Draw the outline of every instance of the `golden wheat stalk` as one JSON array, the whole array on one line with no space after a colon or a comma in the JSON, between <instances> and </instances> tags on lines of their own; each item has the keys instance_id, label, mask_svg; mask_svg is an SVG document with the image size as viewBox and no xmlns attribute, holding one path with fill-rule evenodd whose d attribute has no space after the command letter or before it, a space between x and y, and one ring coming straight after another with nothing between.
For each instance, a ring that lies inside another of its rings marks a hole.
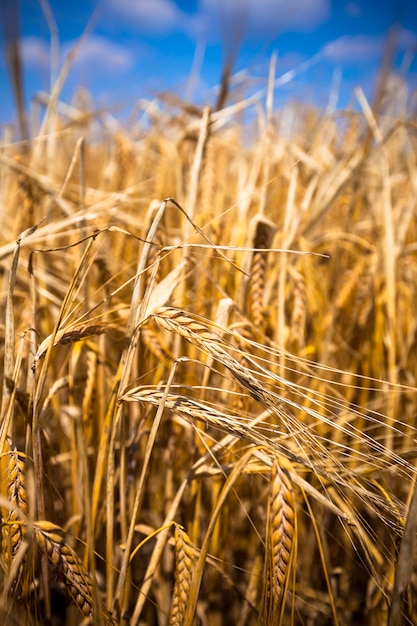
<instances>
[{"instance_id":1,"label":"golden wheat stalk","mask_svg":"<svg viewBox=\"0 0 417 626\"><path fill-rule=\"evenodd\" d=\"M221 430L238 438L246 439L257 445L264 446L273 445L269 439L256 431L252 432L247 429L245 425L241 423L231 415L220 411L208 405L177 394L169 393L164 400L164 407L169 410L173 411L192 424L198 421ZM161 405L165 393L156 389L140 388L133 388L121 397L123 401L138 401L151 404L157 407Z\"/></svg>"},{"instance_id":2,"label":"golden wheat stalk","mask_svg":"<svg viewBox=\"0 0 417 626\"><path fill-rule=\"evenodd\" d=\"M24 472L25 464L23 460L19 455L15 447L9 452L9 460L7 472L7 488L9 500L12 505L7 519L7 523L4 528L4 540L6 544L6 548L5 552L6 558L9 562L13 559L17 552L25 533L25 525L22 521L22 516L25 517L28 512L28 495L26 490Z\"/></svg>"},{"instance_id":3,"label":"golden wheat stalk","mask_svg":"<svg viewBox=\"0 0 417 626\"><path fill-rule=\"evenodd\" d=\"M292 307L289 331L289 343L299 348L303 348L305 341L305 329L307 313L307 302L305 281L303 276L293 268L289 268L289 273L293 279L294 285L292 299Z\"/></svg>"},{"instance_id":4,"label":"golden wheat stalk","mask_svg":"<svg viewBox=\"0 0 417 626\"><path fill-rule=\"evenodd\" d=\"M345 470L335 457L330 458L329 453L316 436L302 425L292 414L293 409L298 411L302 408L290 398L270 390L254 375L252 370L244 366L228 353L229 346L203 322L190 316L187 312L170 307L163 307L153 314L152 318L158 326L180 335L207 354L211 355L233 374L238 383L247 389L252 398L280 418L282 425L296 442L301 454L297 458L287 450L280 449L279 453L285 454L290 460L294 460L332 480L338 479L338 471L342 476ZM245 428L236 420L233 425L236 434L247 438L248 434ZM265 377L266 371L247 355L252 365L258 368L261 376ZM309 411L312 416L326 421L326 417L310 409ZM265 437L261 445L268 445L269 441ZM300 426L303 430L303 437L299 438ZM335 464L333 472L330 464Z\"/></svg>"},{"instance_id":5,"label":"golden wheat stalk","mask_svg":"<svg viewBox=\"0 0 417 626\"><path fill-rule=\"evenodd\" d=\"M248 369L240 365L238 361L227 352L227 348L221 337L213 333L209 327L203 322L190 316L187 312L171 307L162 307L153 314L152 317L158 326L164 328L169 331L182 336L192 344L197 346L203 351L216 359L229 369L241 384L248 389L253 398L260 402L264 401L265 389L251 373Z\"/></svg>"},{"instance_id":6,"label":"golden wheat stalk","mask_svg":"<svg viewBox=\"0 0 417 626\"><path fill-rule=\"evenodd\" d=\"M48 336L39 346L34 361L34 366L36 366L37 362L44 357L50 345L53 336L54 341L53 346L75 343L105 333L110 327L103 325L93 324L95 325L83 325L74 327L66 330L64 329L59 329L57 334Z\"/></svg>"},{"instance_id":7,"label":"golden wheat stalk","mask_svg":"<svg viewBox=\"0 0 417 626\"><path fill-rule=\"evenodd\" d=\"M194 554L190 539L184 529L176 524L174 534L175 532L176 574L169 621L170 626L179 626L183 624L195 563Z\"/></svg>"},{"instance_id":8,"label":"golden wheat stalk","mask_svg":"<svg viewBox=\"0 0 417 626\"><path fill-rule=\"evenodd\" d=\"M276 227L264 219L257 217L255 233L251 247L255 248L253 253L250 274L249 300L250 304L250 315L253 323L256 328L263 330L266 322L265 314L264 297L266 276L268 260L268 248L270 248Z\"/></svg>"},{"instance_id":9,"label":"golden wheat stalk","mask_svg":"<svg viewBox=\"0 0 417 626\"><path fill-rule=\"evenodd\" d=\"M283 454L292 461L296 460L314 472L343 487L356 492L359 497L378 510L379 515L384 508L391 516L393 508L376 493L371 483L347 466L335 446L329 446L330 440L325 440L312 428L308 428L296 417L302 410L319 423L327 424L332 431L337 430L355 440L359 440L363 449L367 448L373 455L374 468L378 466L385 468L392 464L397 464L413 472L414 470L405 460L375 439L346 422L338 423L331 411L318 411L313 407L325 408L321 397L312 407L307 407L292 398L295 394L304 403L309 397L309 389L294 384L268 370L252 356L247 357L253 369L245 367L229 354L230 347L220 336L215 334L204 321L190 316L187 312L170 307L163 307L155 312L151 317L159 326L182 336L221 363L249 393L255 400L280 419L280 424L286 430L298 449L297 457L289 455L288 448L276 450L279 454ZM263 381L269 383L272 379L277 385L277 391L270 389ZM334 399L330 396L324 398L329 405L334 406ZM348 444L344 449L345 455L350 455L351 449ZM281 392L282 387L291 394ZM360 453L365 457L365 452Z\"/></svg>"},{"instance_id":10,"label":"golden wheat stalk","mask_svg":"<svg viewBox=\"0 0 417 626\"><path fill-rule=\"evenodd\" d=\"M89 573L79 558L71 547L65 542L61 536L54 532L55 526L46 522L37 522L34 526L34 537L37 544L41 551L46 554L53 565L62 576L65 585L76 606L78 607L84 617L93 618L94 596L94 587Z\"/></svg>"},{"instance_id":11,"label":"golden wheat stalk","mask_svg":"<svg viewBox=\"0 0 417 626\"><path fill-rule=\"evenodd\" d=\"M236 438L270 450L273 454L281 454L293 462L302 463L302 459L298 458L292 451L288 449L279 441L266 436L255 428L248 427L246 423L241 421L232 414L221 411L208 404L203 403L178 394L164 392L154 388L136 387L126 392L121 398L123 401L138 402L160 407L162 403L164 408L175 413L192 425L199 422L217 429ZM277 429L276 434L280 434Z\"/></svg>"},{"instance_id":12,"label":"golden wheat stalk","mask_svg":"<svg viewBox=\"0 0 417 626\"><path fill-rule=\"evenodd\" d=\"M275 458L272 468L270 486L269 523L269 542L272 553L272 589L276 600L281 602L289 574L295 538L295 501L291 482L287 471L282 468L279 461Z\"/></svg>"},{"instance_id":13,"label":"golden wheat stalk","mask_svg":"<svg viewBox=\"0 0 417 626\"><path fill-rule=\"evenodd\" d=\"M163 392L153 388L138 387L130 389L121 399L125 401L136 401L151 404L158 408L163 404L164 408L173 412L193 425L197 421L218 429L234 438L244 440L270 451L273 454L281 455L293 463L305 464L304 460L298 457L277 438L265 436L262 432L262 422L260 432L255 426L254 422L247 423L243 422L231 414L217 410L212 406L176 394ZM349 519L347 515L328 498L323 495L295 472L291 477L294 481L336 515L345 520ZM275 436L280 434L273 426Z\"/></svg>"},{"instance_id":14,"label":"golden wheat stalk","mask_svg":"<svg viewBox=\"0 0 417 626\"><path fill-rule=\"evenodd\" d=\"M237 330L236 338L239 349L242 355L238 357L238 361L243 367L248 368L249 364L248 360L245 355L245 347L247 350L247 342L244 340L253 340L253 335L252 330L250 326L242 327ZM232 403L232 409L241 413L247 412L248 396L238 392L233 398ZM237 391L241 390L241 386L235 381L235 387Z\"/></svg>"}]
</instances>

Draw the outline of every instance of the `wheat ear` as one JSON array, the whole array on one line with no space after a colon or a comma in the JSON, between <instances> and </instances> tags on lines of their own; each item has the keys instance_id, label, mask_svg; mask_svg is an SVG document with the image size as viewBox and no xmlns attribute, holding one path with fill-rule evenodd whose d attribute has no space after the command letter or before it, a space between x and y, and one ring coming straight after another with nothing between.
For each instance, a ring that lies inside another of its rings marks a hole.
<instances>
[{"instance_id":1,"label":"wheat ear","mask_svg":"<svg viewBox=\"0 0 417 626\"><path fill-rule=\"evenodd\" d=\"M257 249L253 253L251 271L251 275L249 295L251 318L255 327L263 330L265 325L265 316L264 297L266 273L268 257L268 248L272 239L270 228L260 220L257 224L253 245Z\"/></svg>"},{"instance_id":2,"label":"wheat ear","mask_svg":"<svg viewBox=\"0 0 417 626\"><path fill-rule=\"evenodd\" d=\"M293 268L289 268L289 272L294 282L292 301L292 308L289 333L289 338L290 344L298 348L304 348L305 339L304 341L307 312L307 298L305 281L303 276Z\"/></svg>"},{"instance_id":3,"label":"wheat ear","mask_svg":"<svg viewBox=\"0 0 417 626\"><path fill-rule=\"evenodd\" d=\"M25 533L25 526L22 522L22 514L26 517L28 510L28 496L25 485L24 469L25 465L23 460L20 457L15 447L9 454L9 460L7 474L7 488L9 500L13 506L10 510L7 520L7 524L8 544L6 553L11 562L20 545Z\"/></svg>"},{"instance_id":4,"label":"wheat ear","mask_svg":"<svg viewBox=\"0 0 417 626\"><path fill-rule=\"evenodd\" d=\"M183 624L185 615L185 610L187 605L194 568L194 556L192 546L189 538L184 529L176 525L175 532L176 575L175 584L173 594L169 622L170 626L179 626Z\"/></svg>"},{"instance_id":5,"label":"wheat ear","mask_svg":"<svg viewBox=\"0 0 417 626\"><path fill-rule=\"evenodd\" d=\"M288 473L281 466L276 458L271 470L269 519L269 532L272 555L273 570L272 575L272 587L275 598L278 602L282 599L290 569L293 548L295 535L295 502L291 482Z\"/></svg>"},{"instance_id":6,"label":"wheat ear","mask_svg":"<svg viewBox=\"0 0 417 626\"><path fill-rule=\"evenodd\" d=\"M34 534L36 542L42 552L47 554L48 558L62 576L65 584L74 602L84 616L91 618L93 617L93 584L90 575L80 559L70 547L57 533L42 529L38 526L42 523L38 522L34 527Z\"/></svg>"}]
</instances>

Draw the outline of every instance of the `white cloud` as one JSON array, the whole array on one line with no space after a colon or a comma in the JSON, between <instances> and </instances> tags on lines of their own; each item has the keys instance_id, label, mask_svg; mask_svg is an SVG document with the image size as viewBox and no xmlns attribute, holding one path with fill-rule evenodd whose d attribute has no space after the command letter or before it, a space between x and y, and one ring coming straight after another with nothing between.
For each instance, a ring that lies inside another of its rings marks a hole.
<instances>
[{"instance_id":1,"label":"white cloud","mask_svg":"<svg viewBox=\"0 0 417 626\"><path fill-rule=\"evenodd\" d=\"M23 65L31 69L45 69L49 67L50 59L50 49L48 43L38 37L32 36L22 37L20 41Z\"/></svg>"},{"instance_id":2,"label":"white cloud","mask_svg":"<svg viewBox=\"0 0 417 626\"><path fill-rule=\"evenodd\" d=\"M164 34L169 32L181 30L185 32L188 28L189 16L180 10L173 0L105 0L105 5L111 14L120 18L124 21L126 26L131 26L142 31L154 34Z\"/></svg>"},{"instance_id":3,"label":"white cloud","mask_svg":"<svg viewBox=\"0 0 417 626\"><path fill-rule=\"evenodd\" d=\"M109 73L113 74L120 73L130 70L133 65L134 59L133 55L129 49L106 38L96 35L92 35L81 42L76 54L73 65L77 70L81 69L86 72L101 73L99 74ZM63 49L65 55L76 45L76 42L66 43Z\"/></svg>"},{"instance_id":4,"label":"white cloud","mask_svg":"<svg viewBox=\"0 0 417 626\"><path fill-rule=\"evenodd\" d=\"M118 74L129 71L132 67L134 62L134 56L129 49L106 38L97 35L93 35L80 42L76 41L66 42L60 49L60 66L69 52L80 43L72 64L73 69L94 74ZM29 36L21 39L22 60L25 67L31 70L36 69L49 69L50 63L50 45L39 37Z\"/></svg>"},{"instance_id":5,"label":"white cloud","mask_svg":"<svg viewBox=\"0 0 417 626\"><path fill-rule=\"evenodd\" d=\"M200 0L200 9L201 19L212 24L216 21L221 27L229 26L230 29L236 27L238 33L241 28L245 35L255 37L272 35L287 31L304 32L312 31L329 18L330 14L330 0L228 0Z\"/></svg>"},{"instance_id":6,"label":"white cloud","mask_svg":"<svg viewBox=\"0 0 417 626\"><path fill-rule=\"evenodd\" d=\"M332 62L341 63L356 63L360 62L365 63L378 58L382 54L384 39L380 36L356 35L345 35L326 44L322 50L325 57Z\"/></svg>"},{"instance_id":7,"label":"white cloud","mask_svg":"<svg viewBox=\"0 0 417 626\"><path fill-rule=\"evenodd\" d=\"M387 34L383 35L346 35L327 43L322 50L324 57L333 62L338 63L366 63L370 61L374 61L382 56L383 50L387 40ZM397 49L403 51L417 46L417 36L411 31L403 28L398 31L396 40L395 41Z\"/></svg>"},{"instance_id":8,"label":"white cloud","mask_svg":"<svg viewBox=\"0 0 417 626\"><path fill-rule=\"evenodd\" d=\"M239 33L250 37L269 36L290 30L300 32L312 31L330 17L330 0L257 0L199 0L197 13L187 13L181 10L174 0L105 0L107 16L117 18L122 21L124 27L152 34L167 34L173 32L183 32L195 38L202 34L206 35L209 39L218 39L222 34L232 37Z\"/></svg>"}]
</instances>

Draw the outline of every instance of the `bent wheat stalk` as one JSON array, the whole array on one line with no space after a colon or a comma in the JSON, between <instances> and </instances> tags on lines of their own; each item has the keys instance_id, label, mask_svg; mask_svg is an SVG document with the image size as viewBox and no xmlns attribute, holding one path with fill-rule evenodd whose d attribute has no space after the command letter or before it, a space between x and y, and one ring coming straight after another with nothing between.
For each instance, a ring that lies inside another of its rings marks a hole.
<instances>
[{"instance_id":1,"label":"bent wheat stalk","mask_svg":"<svg viewBox=\"0 0 417 626\"><path fill-rule=\"evenodd\" d=\"M379 514L385 509L389 517L393 514L392 506L375 493L373 484L346 466L346 458L352 454L348 445L336 445L327 438L323 438L315 429L299 420L297 415L304 411L317 422L341 431L345 435L360 441L362 446L368 448L373 455L374 468L386 469L389 463L398 463L413 474L415 470L407 461L385 447L382 443L347 423L341 425L335 420L332 412L327 412L322 400L315 403L321 411L304 406L286 394L282 393L282 389L289 391L305 402L309 397L308 390L272 373L248 355L247 357L253 369L246 368L227 352L230 347L220 336L213 333L206 322L186 312L172 307L163 307L150 316L158 326L180 335L222 364L250 394L255 400L280 419L280 423L298 448L297 461L335 485L351 490ZM274 381L278 386L271 390L263 381ZM288 455L288 451L279 450L294 462L295 458ZM398 500L395 505L403 512L404 507ZM325 402L333 403L333 397L324 397Z\"/></svg>"},{"instance_id":2,"label":"bent wheat stalk","mask_svg":"<svg viewBox=\"0 0 417 626\"><path fill-rule=\"evenodd\" d=\"M48 556L51 563L61 575L64 583L75 604L85 618L88 618L88 623L100 623L99 616L95 614L94 591L94 586L90 575L80 559L75 552L56 531L57 527L47 522L38 521L34 525L34 537L37 544L41 551ZM112 620L103 608L103 618L105 624L112 624Z\"/></svg>"}]
</instances>

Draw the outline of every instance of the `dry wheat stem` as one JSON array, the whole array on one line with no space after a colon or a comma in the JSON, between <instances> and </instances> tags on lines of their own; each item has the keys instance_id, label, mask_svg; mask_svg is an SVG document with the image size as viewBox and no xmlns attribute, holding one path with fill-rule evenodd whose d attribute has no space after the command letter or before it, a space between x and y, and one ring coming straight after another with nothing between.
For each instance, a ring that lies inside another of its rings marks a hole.
<instances>
[{"instance_id":1,"label":"dry wheat stem","mask_svg":"<svg viewBox=\"0 0 417 626\"><path fill-rule=\"evenodd\" d=\"M253 450L248 450L235 464L230 474L227 478L220 492L213 511L210 518L205 536L202 545L199 557L196 564L194 575L191 582L189 595L184 620L184 626L192 626L194 619L198 596L202 580L204 568L213 534L220 512L224 506L227 497L234 488L235 483L242 473L246 464L247 464L253 454Z\"/></svg>"},{"instance_id":2,"label":"dry wheat stem","mask_svg":"<svg viewBox=\"0 0 417 626\"><path fill-rule=\"evenodd\" d=\"M137 600L130 623L129 621L130 626L137 626L154 577L165 546L168 538L168 529L158 533L155 547L153 551L146 569L142 585L137 597ZM189 483L188 477L181 484L174 498L170 508L164 520L163 527L165 528L171 525L176 515L185 491Z\"/></svg>"},{"instance_id":3,"label":"dry wheat stem","mask_svg":"<svg viewBox=\"0 0 417 626\"><path fill-rule=\"evenodd\" d=\"M176 366L175 362L161 400L161 405L159 406L151 426L142 463L141 472L137 484L135 498L132 509L132 515L127 537L126 542L124 555L121 563L119 576L113 602L112 613L115 615L124 594L127 577L127 573L135 529L135 524L145 493L144 487L154 445L162 417L165 398L169 392L171 382L175 374ZM122 402L119 407L123 407Z\"/></svg>"}]
</instances>

